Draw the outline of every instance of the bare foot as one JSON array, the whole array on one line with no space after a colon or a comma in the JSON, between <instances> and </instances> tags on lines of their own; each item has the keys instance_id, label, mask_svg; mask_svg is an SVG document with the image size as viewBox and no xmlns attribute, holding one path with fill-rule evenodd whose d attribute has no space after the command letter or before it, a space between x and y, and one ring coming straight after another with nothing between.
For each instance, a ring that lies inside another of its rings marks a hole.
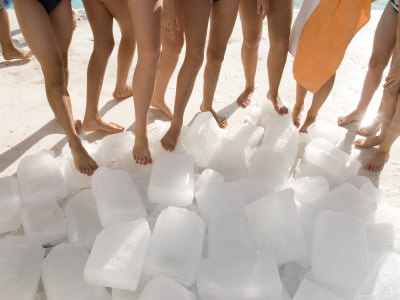
<instances>
[{"instance_id":1,"label":"bare foot","mask_svg":"<svg viewBox=\"0 0 400 300\"><path fill-rule=\"evenodd\" d=\"M357 130L357 134L362 135L360 136L365 136L367 137L376 135L376 133L380 130L382 122L377 118L374 118L372 122L368 125L360 128L360 129Z\"/></svg>"},{"instance_id":2,"label":"bare foot","mask_svg":"<svg viewBox=\"0 0 400 300\"><path fill-rule=\"evenodd\" d=\"M282 116L288 114L288 109L282 102L279 96L279 95L276 97L272 97L272 95L268 91L267 97L272 103L276 112L280 115Z\"/></svg>"},{"instance_id":3,"label":"bare foot","mask_svg":"<svg viewBox=\"0 0 400 300\"><path fill-rule=\"evenodd\" d=\"M381 143L382 139L380 136L370 136L372 137L368 137L361 139L359 139L354 142L354 144L356 147L357 148L362 148L362 149L366 148L370 148L378 145Z\"/></svg>"},{"instance_id":4,"label":"bare foot","mask_svg":"<svg viewBox=\"0 0 400 300\"><path fill-rule=\"evenodd\" d=\"M253 95L255 89L245 88L245 90L241 93L237 99L237 104L243 108L245 108L249 106L251 102L251 99Z\"/></svg>"},{"instance_id":5,"label":"bare foot","mask_svg":"<svg viewBox=\"0 0 400 300\"><path fill-rule=\"evenodd\" d=\"M137 164L144 165L151 164L152 162L151 154L149 148L147 136L142 138L138 136L135 136L135 143L132 152L133 159L135 160Z\"/></svg>"},{"instance_id":6,"label":"bare foot","mask_svg":"<svg viewBox=\"0 0 400 300\"><path fill-rule=\"evenodd\" d=\"M85 119L82 125L82 130L87 131L85 132L96 131L104 131L112 133L116 133L124 131L124 127L112 122L109 123L105 122L100 118L94 118L96 119L91 119L89 120Z\"/></svg>"},{"instance_id":7,"label":"bare foot","mask_svg":"<svg viewBox=\"0 0 400 300\"><path fill-rule=\"evenodd\" d=\"M130 97L133 95L132 92L132 85L130 84L126 84L125 88L119 89L116 88L113 93L113 97L118 100L122 100Z\"/></svg>"},{"instance_id":8,"label":"bare foot","mask_svg":"<svg viewBox=\"0 0 400 300\"><path fill-rule=\"evenodd\" d=\"M161 101L156 99L157 98L153 98L151 101L151 106L163 112L168 118L172 119L173 114L172 113L169 107L166 105L165 100Z\"/></svg>"},{"instance_id":9,"label":"bare foot","mask_svg":"<svg viewBox=\"0 0 400 300\"><path fill-rule=\"evenodd\" d=\"M341 116L339 117L337 122L339 126L343 126L356 122L361 122L365 114L365 111L360 111L362 110L355 109L355 110L344 116Z\"/></svg>"},{"instance_id":10,"label":"bare foot","mask_svg":"<svg viewBox=\"0 0 400 300\"><path fill-rule=\"evenodd\" d=\"M299 132L304 133L308 133L308 131L307 131L309 126L315 122L316 118L317 117L311 117L307 116L307 117L299 131Z\"/></svg>"},{"instance_id":11,"label":"bare foot","mask_svg":"<svg viewBox=\"0 0 400 300\"><path fill-rule=\"evenodd\" d=\"M301 112L303 111L303 107L299 108L296 104L293 108L292 115L292 120L294 125L298 128L300 125Z\"/></svg>"},{"instance_id":12,"label":"bare foot","mask_svg":"<svg viewBox=\"0 0 400 300\"><path fill-rule=\"evenodd\" d=\"M175 124L173 123L171 123L171 125L169 129L165 135L161 140L161 143L164 149L171 152L174 151L178 141L180 134L182 126L182 124L173 125Z\"/></svg>"},{"instance_id":13,"label":"bare foot","mask_svg":"<svg viewBox=\"0 0 400 300\"><path fill-rule=\"evenodd\" d=\"M203 103L202 103L200 107L200 110L203 112L210 111L215 119L217 123L220 128L225 129L228 125L227 119L226 118L221 116L216 113L212 107L208 109L205 107Z\"/></svg>"},{"instance_id":14,"label":"bare foot","mask_svg":"<svg viewBox=\"0 0 400 300\"><path fill-rule=\"evenodd\" d=\"M388 152L378 150L374 157L364 166L365 169L372 172L378 172L382 171L385 164L388 161L389 157L389 153L386 153Z\"/></svg>"},{"instance_id":15,"label":"bare foot","mask_svg":"<svg viewBox=\"0 0 400 300\"><path fill-rule=\"evenodd\" d=\"M86 150L82 145L78 137L77 136L74 142L70 142L70 147L76 169L81 173L89 176L93 175L93 174L98 167L97 163L90 157Z\"/></svg>"},{"instance_id":16,"label":"bare foot","mask_svg":"<svg viewBox=\"0 0 400 300\"><path fill-rule=\"evenodd\" d=\"M26 60L30 59L33 55L34 54L30 51L29 51L19 48L14 47L14 48L8 51L3 51L3 56L5 60L12 60L16 59L21 60Z\"/></svg>"}]
</instances>

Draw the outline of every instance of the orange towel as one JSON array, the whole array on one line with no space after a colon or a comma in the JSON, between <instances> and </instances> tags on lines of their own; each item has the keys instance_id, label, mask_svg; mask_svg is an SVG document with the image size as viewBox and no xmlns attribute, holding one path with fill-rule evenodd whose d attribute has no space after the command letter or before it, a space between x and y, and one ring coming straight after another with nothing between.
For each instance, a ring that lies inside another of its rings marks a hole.
<instances>
[{"instance_id":1,"label":"orange towel","mask_svg":"<svg viewBox=\"0 0 400 300\"><path fill-rule=\"evenodd\" d=\"M375 0L321 0L305 24L301 33L294 62L293 71L296 81L305 88L314 93L320 89L337 70L342 61L348 46L351 41L356 34L370 19L371 5Z\"/></svg>"}]
</instances>

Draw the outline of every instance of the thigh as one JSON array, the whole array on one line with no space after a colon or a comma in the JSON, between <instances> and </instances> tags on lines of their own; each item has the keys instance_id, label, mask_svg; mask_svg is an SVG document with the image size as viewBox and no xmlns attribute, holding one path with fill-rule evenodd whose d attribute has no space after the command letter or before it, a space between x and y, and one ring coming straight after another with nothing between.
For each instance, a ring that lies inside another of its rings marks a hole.
<instances>
[{"instance_id":1,"label":"thigh","mask_svg":"<svg viewBox=\"0 0 400 300\"><path fill-rule=\"evenodd\" d=\"M36 0L13 0L15 10L20 27L26 41L29 47L42 66L42 68L48 64L61 61L60 53L58 48L56 36L53 29L51 21L47 12L41 3Z\"/></svg>"},{"instance_id":2,"label":"thigh","mask_svg":"<svg viewBox=\"0 0 400 300\"><path fill-rule=\"evenodd\" d=\"M261 39L263 24L263 17L257 14L257 0L240 0L240 4L239 9L242 27L243 34L243 38L245 42L253 42L258 41Z\"/></svg>"},{"instance_id":3,"label":"thigh","mask_svg":"<svg viewBox=\"0 0 400 300\"><path fill-rule=\"evenodd\" d=\"M181 22L183 25L185 36L186 42L186 46L187 50L204 51L210 13L211 5L208 0L178 0L179 4L179 9L182 13L180 15Z\"/></svg>"},{"instance_id":4,"label":"thigh","mask_svg":"<svg viewBox=\"0 0 400 300\"><path fill-rule=\"evenodd\" d=\"M268 29L269 37L270 41L274 41L284 39L289 39L291 28L293 13L293 0L270 0L270 6L269 10L267 14L268 24Z\"/></svg>"},{"instance_id":5,"label":"thigh","mask_svg":"<svg viewBox=\"0 0 400 300\"><path fill-rule=\"evenodd\" d=\"M398 17L397 14L389 2L386 7L381 17L379 22L375 33L374 40L372 56L377 59L385 61L385 65L388 62L393 52L394 47L396 42L396 37Z\"/></svg>"},{"instance_id":6,"label":"thigh","mask_svg":"<svg viewBox=\"0 0 400 300\"><path fill-rule=\"evenodd\" d=\"M92 30L95 43L101 43L102 40L108 40L113 38L113 30L112 32L113 24L113 17L103 2L99 0L83 0L84 5L87 16Z\"/></svg>"},{"instance_id":7,"label":"thigh","mask_svg":"<svg viewBox=\"0 0 400 300\"><path fill-rule=\"evenodd\" d=\"M161 0L127 0L129 5L129 9L133 24L135 37L137 41L137 45L139 54L149 51L153 52L155 51L159 51L161 42L161 25L160 21L161 13Z\"/></svg>"},{"instance_id":8,"label":"thigh","mask_svg":"<svg viewBox=\"0 0 400 300\"><path fill-rule=\"evenodd\" d=\"M237 17L239 4L239 0L220 0L211 5L211 10L210 25L209 48L212 47L217 49L221 49L226 47L229 39L232 33Z\"/></svg>"},{"instance_id":9,"label":"thigh","mask_svg":"<svg viewBox=\"0 0 400 300\"><path fill-rule=\"evenodd\" d=\"M120 28L122 34L132 34L133 36L133 25L128 5L127 0L104 0L102 1L107 9L116 20L117 21Z\"/></svg>"}]
</instances>

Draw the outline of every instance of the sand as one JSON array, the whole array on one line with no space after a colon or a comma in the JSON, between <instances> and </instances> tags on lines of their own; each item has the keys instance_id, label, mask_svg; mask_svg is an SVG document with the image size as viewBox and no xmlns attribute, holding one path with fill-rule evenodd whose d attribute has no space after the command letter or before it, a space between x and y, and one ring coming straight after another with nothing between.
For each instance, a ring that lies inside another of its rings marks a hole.
<instances>
[{"instance_id":1,"label":"sand","mask_svg":"<svg viewBox=\"0 0 400 300\"><path fill-rule=\"evenodd\" d=\"M0 118L1 122L0 143L0 177L14 175L20 160L43 149L52 149L58 154L67 141L60 127L55 120L46 98L42 73L38 62L35 58L30 62L7 62L0 56ZM371 21L363 28L350 45L345 58L338 72L335 86L327 102L320 112L319 118L336 123L337 117L353 109L358 102L372 47L374 33L381 11L373 11ZM235 102L244 87L244 79L240 56L242 36L239 18L229 43L215 98L215 109L227 117L231 127L244 120L247 111L238 107ZM83 118L85 108L86 90L86 70L93 44L92 32L87 20L80 20L74 35L69 54L70 76L69 92L72 100L74 116L79 119ZM134 110L132 98L118 102L112 98L116 75L116 55L120 36L117 25L114 29L116 45L109 63L100 100L100 110L105 120L117 122L129 130L134 128ZM400 140L393 147L390 159L382 173L373 173L360 169L359 174L367 176L387 194L386 203L400 207ZM265 96L268 89L266 62L268 47L268 35L265 27L260 49L257 77L257 87L252 105L257 105L267 100ZM292 107L295 100L295 82L292 75L293 58L289 56L282 80L280 96ZM349 131L342 149L358 157L363 164L374 154L374 149L360 151L351 146L356 136L357 123L347 127ZM198 111L202 98L203 68L199 75L185 115L185 123L189 122ZM27 47L20 32L14 11L9 10L13 38L17 45ZM383 88L379 88L371 104L367 120L371 118L377 110ZM174 74L166 95L167 103L173 106L177 69ZM168 120L161 112L151 109L148 127L151 131L155 119ZM94 142L104 137L105 133L88 133L81 138ZM310 104L310 94L306 101L306 110Z\"/></svg>"}]
</instances>

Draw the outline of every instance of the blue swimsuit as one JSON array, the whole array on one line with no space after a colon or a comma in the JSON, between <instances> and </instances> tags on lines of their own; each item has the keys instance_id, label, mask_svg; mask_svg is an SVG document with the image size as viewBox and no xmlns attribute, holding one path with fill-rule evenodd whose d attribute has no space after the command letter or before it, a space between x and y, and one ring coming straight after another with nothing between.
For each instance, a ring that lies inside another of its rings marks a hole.
<instances>
[{"instance_id":1,"label":"blue swimsuit","mask_svg":"<svg viewBox=\"0 0 400 300\"><path fill-rule=\"evenodd\" d=\"M62 0L38 0L45 8L48 13L52 12L58 5Z\"/></svg>"}]
</instances>

